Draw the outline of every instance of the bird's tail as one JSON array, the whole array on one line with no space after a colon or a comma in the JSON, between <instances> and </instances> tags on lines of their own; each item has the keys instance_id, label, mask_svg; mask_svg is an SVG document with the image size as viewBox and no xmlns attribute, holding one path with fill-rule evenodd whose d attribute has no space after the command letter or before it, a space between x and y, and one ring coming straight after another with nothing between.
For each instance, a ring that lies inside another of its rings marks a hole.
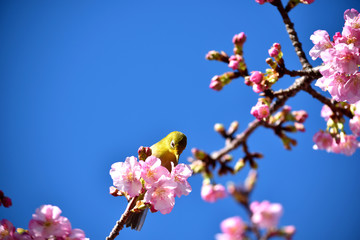
<instances>
[{"instance_id":1,"label":"bird's tail","mask_svg":"<svg viewBox=\"0 0 360 240\"><path fill-rule=\"evenodd\" d=\"M126 227L131 227L131 229L136 229L134 230L140 231L144 223L148 210L148 208L146 208L146 209L140 212L131 212L125 223L126 225Z\"/></svg>"}]
</instances>

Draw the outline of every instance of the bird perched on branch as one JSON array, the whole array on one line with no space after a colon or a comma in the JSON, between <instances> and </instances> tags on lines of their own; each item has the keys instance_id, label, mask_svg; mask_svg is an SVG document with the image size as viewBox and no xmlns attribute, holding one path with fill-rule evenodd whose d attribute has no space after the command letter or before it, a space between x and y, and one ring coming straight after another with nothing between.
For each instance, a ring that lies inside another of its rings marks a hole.
<instances>
[{"instance_id":1,"label":"bird perched on branch","mask_svg":"<svg viewBox=\"0 0 360 240\"><path fill-rule=\"evenodd\" d=\"M178 163L180 155L186 147L187 143L187 139L186 135L177 131L175 131L170 133L164 138L158 142L151 146L152 154L153 155L161 160L161 165L166 168L171 172L172 162L175 167ZM130 227L135 230L140 231L144 223L148 211L148 207L146 209L140 212L131 212L125 223L126 227Z\"/></svg>"}]
</instances>

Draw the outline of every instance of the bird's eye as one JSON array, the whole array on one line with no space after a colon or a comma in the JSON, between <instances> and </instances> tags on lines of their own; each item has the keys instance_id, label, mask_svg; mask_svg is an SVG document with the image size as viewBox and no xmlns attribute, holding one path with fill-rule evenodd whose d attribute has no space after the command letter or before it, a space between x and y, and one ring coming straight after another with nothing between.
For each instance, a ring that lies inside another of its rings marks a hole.
<instances>
[{"instance_id":1,"label":"bird's eye","mask_svg":"<svg viewBox=\"0 0 360 240\"><path fill-rule=\"evenodd\" d=\"M172 140L170 144L171 148L174 148L175 146L175 142Z\"/></svg>"}]
</instances>

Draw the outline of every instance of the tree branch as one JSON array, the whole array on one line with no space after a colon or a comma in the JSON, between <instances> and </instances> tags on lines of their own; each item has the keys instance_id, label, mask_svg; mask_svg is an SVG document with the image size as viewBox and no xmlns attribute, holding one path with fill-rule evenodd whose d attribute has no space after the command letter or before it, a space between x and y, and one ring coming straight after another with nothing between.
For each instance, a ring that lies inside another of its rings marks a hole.
<instances>
[{"instance_id":1,"label":"tree branch","mask_svg":"<svg viewBox=\"0 0 360 240\"><path fill-rule=\"evenodd\" d=\"M280 13L291 41L292 41L292 45L294 46L296 54L298 55L300 62L303 68L304 69L308 69L312 68L311 64L308 61L304 52L302 48L302 45L298 38L297 33L294 28L294 24L291 21L286 10L284 8L282 4L281 0L274 0L271 4L277 7L277 8Z\"/></svg>"},{"instance_id":2,"label":"tree branch","mask_svg":"<svg viewBox=\"0 0 360 240\"><path fill-rule=\"evenodd\" d=\"M117 221L114 227L109 235L106 239L107 240L114 240L119 234L119 233L123 228L125 223L131 212L131 210L135 205L137 201L138 197L133 197L135 198L132 198L127 207L125 211L122 215L120 219L120 220Z\"/></svg>"}]
</instances>

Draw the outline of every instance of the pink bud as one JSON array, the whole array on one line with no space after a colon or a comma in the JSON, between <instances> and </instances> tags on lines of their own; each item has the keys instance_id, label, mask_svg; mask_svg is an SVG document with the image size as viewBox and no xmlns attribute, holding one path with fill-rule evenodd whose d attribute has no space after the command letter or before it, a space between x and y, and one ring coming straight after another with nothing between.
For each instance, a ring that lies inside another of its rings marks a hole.
<instances>
[{"instance_id":1,"label":"pink bud","mask_svg":"<svg viewBox=\"0 0 360 240\"><path fill-rule=\"evenodd\" d=\"M246 40L246 36L244 32L241 32L241 33L234 35L233 39L232 40L232 41L235 45L242 46Z\"/></svg>"},{"instance_id":2,"label":"pink bud","mask_svg":"<svg viewBox=\"0 0 360 240\"><path fill-rule=\"evenodd\" d=\"M292 113L294 116L296 121L300 123L304 123L308 116L307 112L303 110L298 110L300 111L295 111Z\"/></svg>"},{"instance_id":3,"label":"pink bud","mask_svg":"<svg viewBox=\"0 0 360 240\"><path fill-rule=\"evenodd\" d=\"M273 48L270 48L268 52L269 52L270 57L274 57L278 56L279 52L279 50L275 48L271 47Z\"/></svg>"},{"instance_id":4,"label":"pink bud","mask_svg":"<svg viewBox=\"0 0 360 240\"><path fill-rule=\"evenodd\" d=\"M253 106L250 113L255 117L258 119L262 119L268 117L270 113L269 110L269 106L259 99L259 100L255 106Z\"/></svg>"},{"instance_id":5,"label":"pink bud","mask_svg":"<svg viewBox=\"0 0 360 240\"><path fill-rule=\"evenodd\" d=\"M300 0L301 3L306 4L310 4L314 2L316 0Z\"/></svg>"},{"instance_id":6,"label":"pink bud","mask_svg":"<svg viewBox=\"0 0 360 240\"><path fill-rule=\"evenodd\" d=\"M292 235L294 234L296 230L295 226L291 225L287 226L286 226L282 228L283 232L287 235Z\"/></svg>"},{"instance_id":7,"label":"pink bud","mask_svg":"<svg viewBox=\"0 0 360 240\"><path fill-rule=\"evenodd\" d=\"M217 75L215 75L211 80L209 87L214 90L218 91L222 90L222 89L224 85L221 81L219 76Z\"/></svg>"},{"instance_id":8,"label":"pink bud","mask_svg":"<svg viewBox=\"0 0 360 240\"><path fill-rule=\"evenodd\" d=\"M253 87L253 91L256 93L259 93L265 90L263 86L260 84L253 84L252 89Z\"/></svg>"},{"instance_id":9,"label":"pink bud","mask_svg":"<svg viewBox=\"0 0 360 240\"><path fill-rule=\"evenodd\" d=\"M262 81L263 77L263 74L261 72L257 71L253 71L251 75L249 80L252 82L256 84L258 84Z\"/></svg>"}]
</instances>

